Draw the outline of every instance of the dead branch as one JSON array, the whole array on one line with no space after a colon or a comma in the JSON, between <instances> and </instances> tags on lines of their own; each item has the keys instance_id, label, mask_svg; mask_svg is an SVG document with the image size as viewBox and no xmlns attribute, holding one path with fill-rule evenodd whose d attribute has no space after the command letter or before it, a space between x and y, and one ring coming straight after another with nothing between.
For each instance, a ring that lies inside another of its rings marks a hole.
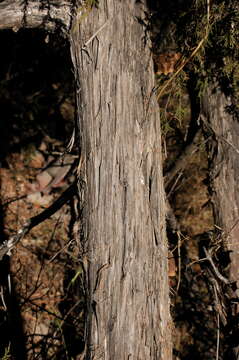
<instances>
[{"instance_id":1,"label":"dead branch","mask_svg":"<svg viewBox=\"0 0 239 360\"><path fill-rule=\"evenodd\" d=\"M213 250L214 249L207 250L204 246L203 249L205 253L206 257L205 259L207 259L210 263L214 272L214 273L219 280L220 280L227 285L230 284L230 281L221 274L214 263L212 258L211 254Z\"/></svg>"},{"instance_id":2,"label":"dead branch","mask_svg":"<svg viewBox=\"0 0 239 360\"><path fill-rule=\"evenodd\" d=\"M181 171L185 169L188 164L190 158L197 150L198 152L199 147L201 144L199 141L201 134L201 130L198 130L194 137L192 142L185 148L183 152L175 162L172 168L166 173L164 178L165 184L165 188L167 189L170 184L179 171Z\"/></svg>"},{"instance_id":3,"label":"dead branch","mask_svg":"<svg viewBox=\"0 0 239 360\"><path fill-rule=\"evenodd\" d=\"M10 255L11 251L16 245L19 242L23 239L26 234L30 232L30 230L39 224L47 219L51 216L57 211L76 193L77 189L76 182L74 182L55 202L46 209L39 214L29 219L18 232L7 240L3 242L3 243L0 247L0 262L5 254Z\"/></svg>"}]
</instances>

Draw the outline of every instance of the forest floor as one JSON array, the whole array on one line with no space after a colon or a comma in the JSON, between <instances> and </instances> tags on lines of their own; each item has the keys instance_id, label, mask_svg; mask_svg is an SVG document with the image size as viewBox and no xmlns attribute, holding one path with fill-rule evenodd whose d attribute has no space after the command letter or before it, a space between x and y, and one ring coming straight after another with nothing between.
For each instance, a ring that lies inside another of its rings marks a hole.
<instances>
[{"instance_id":1,"label":"forest floor","mask_svg":"<svg viewBox=\"0 0 239 360\"><path fill-rule=\"evenodd\" d=\"M41 32L20 31L17 35L9 31L1 34L1 41L5 44L6 56L1 57L0 84L1 128L1 182L0 186L2 235L5 239L17 233L29 219L42 212L52 204L74 180L74 170L77 160L73 150L72 155L61 156L71 136L74 125L75 108L74 83L71 71L70 57L68 44L62 44L63 39L50 38L50 45L46 40L47 35ZM0 344L0 358L11 358L10 354L17 354L18 358L39 359L77 359L77 355L82 351L82 346L84 327L84 297L82 293L82 265L80 261L77 229L77 204L78 198L74 197L56 213L30 231L12 252L11 258L2 261L0 291L1 291L0 324L1 339ZM57 180L59 169L66 169L64 174Z\"/></svg>"}]
</instances>

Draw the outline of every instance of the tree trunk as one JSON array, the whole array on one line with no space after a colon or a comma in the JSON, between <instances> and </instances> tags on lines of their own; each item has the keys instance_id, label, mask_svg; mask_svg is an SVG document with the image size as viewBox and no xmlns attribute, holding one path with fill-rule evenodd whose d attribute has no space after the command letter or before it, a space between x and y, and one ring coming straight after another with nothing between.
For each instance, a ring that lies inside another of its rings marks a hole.
<instances>
[{"instance_id":1,"label":"tree trunk","mask_svg":"<svg viewBox=\"0 0 239 360\"><path fill-rule=\"evenodd\" d=\"M216 224L222 231L224 244L231 252L230 277L230 281L236 281L239 288L239 243L238 239L239 227L239 195L238 190L239 168L238 162L239 150L239 122L228 112L232 104L231 99L226 97L216 85L208 89L202 103L203 110L202 111L206 123L213 132L214 139L210 153L211 167L212 202L213 204ZM237 296L239 294L237 289Z\"/></svg>"},{"instance_id":2,"label":"tree trunk","mask_svg":"<svg viewBox=\"0 0 239 360\"><path fill-rule=\"evenodd\" d=\"M210 182L212 193L212 202L216 229L220 229L219 234L216 238L216 249L222 248L224 261L226 257L226 251L230 251L230 258L229 271L222 263L218 264L220 269L228 272L228 283L226 277L216 279L220 285L221 291L218 295L222 300L222 310L224 314L223 328L225 333L227 350L231 355L224 354L225 358L238 359L239 350L238 341L238 318L239 310L237 300L239 296L239 243L238 239L239 229L239 195L238 190L239 168L238 164L239 148L239 123L229 111L232 107L232 98L226 97L218 86L214 84L208 88L202 100L202 117L206 129L210 131L213 138L210 144L210 151L209 155L210 163Z\"/></svg>"},{"instance_id":3,"label":"tree trunk","mask_svg":"<svg viewBox=\"0 0 239 360\"><path fill-rule=\"evenodd\" d=\"M86 359L156 359L171 360L171 321L169 313L169 296L166 234L165 229L165 209L162 168L159 112L156 99L152 91L154 84L153 66L149 47L144 44L145 36L144 29L140 21L145 9L141 2L108 0L99 0L99 6L91 11L86 1L80 5L72 24L70 37L72 57L77 85L77 107L78 123L81 142L81 153L80 184L84 183L83 192L84 207L81 222L82 243L85 251L83 261L86 273L88 310L86 329ZM12 28L15 32L22 27L43 27L53 30L60 24L66 31L71 26L72 2L62 1L55 3L30 1L23 3L19 1L6 0L0 3L0 29Z\"/></svg>"},{"instance_id":4,"label":"tree trunk","mask_svg":"<svg viewBox=\"0 0 239 360\"><path fill-rule=\"evenodd\" d=\"M80 130L82 151L81 174L85 182L85 199L84 218L82 222L87 259L85 261L88 283L88 300L87 345L86 359L171 359L171 331L169 311L169 295L167 265L167 243L165 233L165 209L162 170L159 111L156 100L152 92L154 84L153 67L149 48L144 43L144 29L138 20L143 14L143 6L129 1L101 0L98 7L85 17L81 11L73 24L71 37L72 45L72 55L77 82L78 122ZM83 19L79 25L79 18Z\"/></svg>"}]
</instances>

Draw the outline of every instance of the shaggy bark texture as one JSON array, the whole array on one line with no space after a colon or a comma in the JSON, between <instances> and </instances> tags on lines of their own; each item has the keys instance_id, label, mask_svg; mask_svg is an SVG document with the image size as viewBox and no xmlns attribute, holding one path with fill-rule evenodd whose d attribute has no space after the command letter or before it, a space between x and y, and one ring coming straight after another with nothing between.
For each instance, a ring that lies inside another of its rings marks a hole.
<instances>
[{"instance_id":1,"label":"shaggy bark texture","mask_svg":"<svg viewBox=\"0 0 239 360\"><path fill-rule=\"evenodd\" d=\"M203 99L202 104L202 114L204 123L206 127L212 135L213 140L211 143L209 157L211 170L210 175L212 190L212 201L215 218L215 223L222 231L222 237L225 248L231 251L230 258L231 258L230 271L230 281L237 281L237 288L239 287L239 243L238 239L239 227L239 197L238 188L239 168L238 164L239 148L239 124L230 111L232 104L231 98L225 96L217 85L209 87ZM239 295L237 290L237 296Z\"/></svg>"},{"instance_id":2,"label":"shaggy bark texture","mask_svg":"<svg viewBox=\"0 0 239 360\"><path fill-rule=\"evenodd\" d=\"M77 111L79 136L81 141L81 166L79 174L84 190L82 195L84 205L81 223L82 246L85 253L83 260L86 274L86 288L88 312L86 328L86 359L133 359L137 360L154 359L171 360L171 323L169 311L169 297L167 253L167 244L165 230L165 207L162 168L159 112L156 99L152 91L154 84L153 66L147 36L141 21L144 16L144 1L100 0L97 8L90 9L89 1L82 2L75 11L76 2L60 1L56 2L46 1L18 1L6 0L0 3L0 29L13 29L42 27L49 30L61 29L66 33L71 25L70 39L73 63L77 88Z\"/></svg>"},{"instance_id":3,"label":"shaggy bark texture","mask_svg":"<svg viewBox=\"0 0 239 360\"><path fill-rule=\"evenodd\" d=\"M169 297L167 257L167 243L165 233L165 208L162 169L159 111L155 96L152 92L154 84L153 66L148 44L145 43L145 32L140 20L144 15L142 3L108 0L102 0L96 8L86 16L79 10L72 28L72 56L77 84L78 116L82 147L82 165L81 174L85 182L85 201L83 229L87 254L88 300L87 353L86 358L95 359L171 359L171 327L169 311Z\"/></svg>"}]
</instances>

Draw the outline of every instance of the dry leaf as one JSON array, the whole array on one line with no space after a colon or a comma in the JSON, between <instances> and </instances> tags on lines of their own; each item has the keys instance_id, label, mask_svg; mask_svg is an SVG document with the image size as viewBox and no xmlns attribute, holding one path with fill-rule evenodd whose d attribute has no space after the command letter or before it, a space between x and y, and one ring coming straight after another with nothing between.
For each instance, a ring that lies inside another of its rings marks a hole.
<instances>
[{"instance_id":1,"label":"dry leaf","mask_svg":"<svg viewBox=\"0 0 239 360\"><path fill-rule=\"evenodd\" d=\"M155 61L157 69L156 74L158 75L162 74L167 75L174 72L178 61L181 58L182 54L180 53L164 53L157 56L155 56Z\"/></svg>"}]
</instances>

